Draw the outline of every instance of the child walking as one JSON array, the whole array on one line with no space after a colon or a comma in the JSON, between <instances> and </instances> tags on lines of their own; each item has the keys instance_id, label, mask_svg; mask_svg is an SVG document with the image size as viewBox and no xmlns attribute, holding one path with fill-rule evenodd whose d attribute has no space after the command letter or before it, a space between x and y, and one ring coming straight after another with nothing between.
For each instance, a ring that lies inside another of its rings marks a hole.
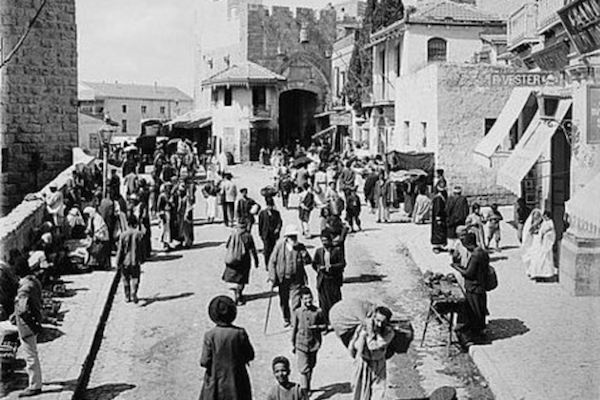
<instances>
[{"instance_id":1,"label":"child walking","mask_svg":"<svg viewBox=\"0 0 600 400\"><path fill-rule=\"evenodd\" d=\"M321 332L327 329L326 323L322 311L313 304L313 295L309 288L304 287L300 290L301 302L301 306L294 311L292 337L293 352L296 354L299 372L301 375L301 389L305 396L309 397L311 386L312 373L317 361L317 354L322 342Z\"/></svg>"},{"instance_id":2,"label":"child walking","mask_svg":"<svg viewBox=\"0 0 600 400\"><path fill-rule=\"evenodd\" d=\"M498 209L498 204L495 203L491 205L491 210L488 215L486 219L488 223L488 247L492 247L491 246L492 239L494 239L496 244L496 251L502 251L499 244L501 239L500 223L503 219L502 215Z\"/></svg>"},{"instance_id":3,"label":"child walking","mask_svg":"<svg viewBox=\"0 0 600 400\"><path fill-rule=\"evenodd\" d=\"M302 390L300 384L289 381L289 376L291 371L290 362L286 357L278 356L272 360L272 371L277 383L270 391L266 400L306 400L307 398Z\"/></svg>"},{"instance_id":4,"label":"child walking","mask_svg":"<svg viewBox=\"0 0 600 400\"><path fill-rule=\"evenodd\" d=\"M351 232L354 232L354 223L356 223L357 228L360 232L361 228L361 222L359 218L360 213L361 209L361 203L359 198L356 192L356 185L354 187L347 189L346 202L346 220L350 227Z\"/></svg>"}]
</instances>

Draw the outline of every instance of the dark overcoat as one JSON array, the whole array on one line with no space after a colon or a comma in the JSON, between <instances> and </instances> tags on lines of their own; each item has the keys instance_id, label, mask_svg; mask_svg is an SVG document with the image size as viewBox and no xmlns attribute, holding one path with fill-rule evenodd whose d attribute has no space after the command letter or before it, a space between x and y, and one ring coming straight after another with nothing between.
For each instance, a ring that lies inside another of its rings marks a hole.
<instances>
[{"instance_id":1,"label":"dark overcoat","mask_svg":"<svg viewBox=\"0 0 600 400\"><path fill-rule=\"evenodd\" d=\"M250 379L247 370L247 364L254 359L255 354L246 331L242 328L231 325L217 325L216 327L205 333L200 365L206 369L204 380L199 400L252 400Z\"/></svg>"}]
</instances>

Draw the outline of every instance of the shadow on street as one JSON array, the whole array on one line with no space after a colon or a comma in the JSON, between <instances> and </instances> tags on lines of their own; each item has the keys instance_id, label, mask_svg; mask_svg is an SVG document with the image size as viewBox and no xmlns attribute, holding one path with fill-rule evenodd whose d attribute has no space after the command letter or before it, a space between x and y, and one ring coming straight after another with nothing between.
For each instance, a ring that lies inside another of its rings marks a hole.
<instances>
[{"instance_id":1,"label":"shadow on street","mask_svg":"<svg viewBox=\"0 0 600 400\"><path fill-rule=\"evenodd\" d=\"M386 276L387 275L366 274L362 274L358 276L349 277L345 278L344 279L343 283L346 284L365 283L378 282L382 282Z\"/></svg>"},{"instance_id":2,"label":"shadow on street","mask_svg":"<svg viewBox=\"0 0 600 400\"><path fill-rule=\"evenodd\" d=\"M129 390L136 388L136 385L131 384L119 383L113 384L105 384L89 389L87 389L83 399L107 400L111 400L117 397L122 393Z\"/></svg>"},{"instance_id":3,"label":"shadow on street","mask_svg":"<svg viewBox=\"0 0 600 400\"><path fill-rule=\"evenodd\" d=\"M332 398L336 395L340 394L351 393L352 391L350 382L343 383L337 383L325 386L315 390L315 392L323 392L319 396L314 399L316 400L323 400Z\"/></svg>"},{"instance_id":4,"label":"shadow on street","mask_svg":"<svg viewBox=\"0 0 600 400\"><path fill-rule=\"evenodd\" d=\"M183 256L179 254L159 254L161 255L156 255L147 260L146 262L150 263L155 262L161 262L170 261L182 258Z\"/></svg>"},{"instance_id":5,"label":"shadow on street","mask_svg":"<svg viewBox=\"0 0 600 400\"><path fill-rule=\"evenodd\" d=\"M185 292L176 295L160 296L156 296L147 298L143 298L139 299L142 301L141 307L145 307L153 303L157 302L161 302L179 299L189 297L194 295L196 293L189 292Z\"/></svg>"},{"instance_id":6,"label":"shadow on street","mask_svg":"<svg viewBox=\"0 0 600 400\"><path fill-rule=\"evenodd\" d=\"M498 340L507 339L515 336L522 335L530 331L530 330L521 320L517 319L494 319L489 321L486 330L486 335L487 339L491 342Z\"/></svg>"}]
</instances>

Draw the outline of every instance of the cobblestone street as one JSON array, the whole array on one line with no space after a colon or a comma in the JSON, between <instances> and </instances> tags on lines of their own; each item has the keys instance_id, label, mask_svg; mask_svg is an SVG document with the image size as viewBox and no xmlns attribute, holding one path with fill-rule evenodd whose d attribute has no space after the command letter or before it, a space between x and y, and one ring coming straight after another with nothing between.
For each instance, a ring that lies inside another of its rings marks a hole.
<instances>
[{"instance_id":1,"label":"cobblestone street","mask_svg":"<svg viewBox=\"0 0 600 400\"><path fill-rule=\"evenodd\" d=\"M230 230L221 225L199 225L195 229L196 239L193 249L158 254L143 266L139 305L125 303L119 287L104 334L104 338L89 381L86 399L194 399L198 397L203 371L199 365L203 333L213 326L207 315L207 303L214 295L229 293L221 278L225 243ZM345 298L359 297L389 304L395 312L412 318L416 338L420 336L427 305L426 295L419 281L421 273L407 254L405 247L395 238L394 230L402 228L399 224L378 225L365 208L363 232L349 236L347 243L347 267L343 292ZM447 371L443 333L434 323L423 348L418 347L419 339L414 341L408 354L394 357L389 365L391 375L389 399L422 399L438 386L447 385L456 387L461 398L484 398L491 396L485 388L468 386ZM238 311L237 324L247 329L256 351L256 359L251 363L250 370L255 398L262 399L274 382L270 367L271 359L278 354L292 358L289 330L284 329L276 298L273 303L268 332L263 334L264 322L270 288L266 281L267 276L261 256L261 268L252 271L249 286L245 289L250 301ZM325 337L315 372L313 387L317 389L312 399L350 399L351 358L337 337L331 333ZM251 197L262 201L257 190L268 183L269 171L256 166L237 166L232 169L238 187L249 187ZM297 210L283 211L284 224L297 222ZM467 370L473 371L468 356L460 355L455 360ZM200 200L195 214L197 221L202 220L204 203ZM312 253L319 244L319 238L305 241ZM311 231L317 233L318 220L313 212ZM315 275L311 269L308 273L311 287L315 288ZM254 229L254 236L259 248L263 247ZM292 379L297 380L298 374L293 370ZM476 389L477 395L469 394Z\"/></svg>"}]
</instances>

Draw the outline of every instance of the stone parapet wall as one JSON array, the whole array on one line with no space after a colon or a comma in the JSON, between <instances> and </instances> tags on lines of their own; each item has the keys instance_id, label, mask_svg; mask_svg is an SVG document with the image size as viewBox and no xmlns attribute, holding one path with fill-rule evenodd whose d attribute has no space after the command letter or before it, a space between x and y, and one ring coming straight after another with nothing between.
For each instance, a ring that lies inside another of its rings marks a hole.
<instances>
[{"instance_id":1,"label":"stone parapet wall","mask_svg":"<svg viewBox=\"0 0 600 400\"><path fill-rule=\"evenodd\" d=\"M75 17L75 0L53 0L46 3L29 34L16 54L0 72L0 145L2 149L2 168L0 178L0 215L4 215L22 200L26 194L34 192L50 181L71 164L71 149L77 145L78 124L77 105L77 37ZM0 35L3 39L3 50L5 57L18 42L43 1L0 0Z\"/></svg>"},{"instance_id":2,"label":"stone parapet wall","mask_svg":"<svg viewBox=\"0 0 600 400\"><path fill-rule=\"evenodd\" d=\"M25 200L11 210L9 214L0 219L0 260L6 261L9 255L9 251L14 248L22 249L30 245L31 233L32 229L41 224L45 214L45 202L43 198L50 193L50 186L56 186L58 190L62 190L67 184L76 166L72 165L63 171L54 179L38 192L31 195L31 200ZM78 163L90 165L95 158L85 155L80 149L76 148L73 151L73 159Z\"/></svg>"}]
</instances>

